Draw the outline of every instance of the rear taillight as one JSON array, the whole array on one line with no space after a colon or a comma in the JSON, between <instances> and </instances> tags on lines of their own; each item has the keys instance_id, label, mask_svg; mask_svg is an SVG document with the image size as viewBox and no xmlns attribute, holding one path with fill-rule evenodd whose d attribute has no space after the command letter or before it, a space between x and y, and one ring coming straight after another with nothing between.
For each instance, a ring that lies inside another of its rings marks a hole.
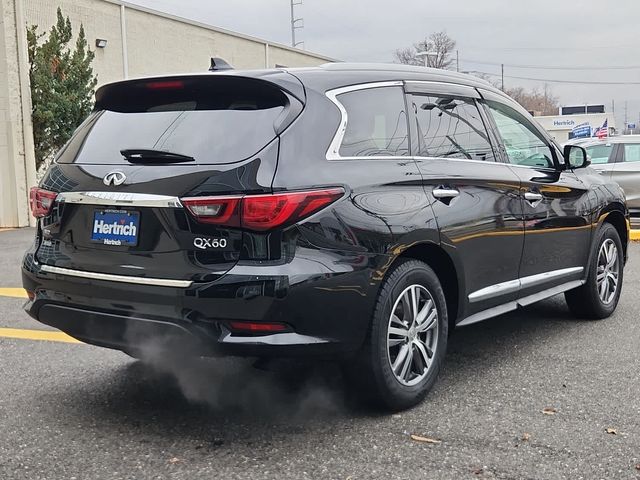
<instances>
[{"instance_id":1,"label":"rear taillight","mask_svg":"<svg viewBox=\"0 0 640 480\"><path fill-rule=\"evenodd\" d=\"M214 224L239 227L240 226L239 213L242 197L237 197L202 197L186 198L180 199L185 207L202 223Z\"/></svg>"},{"instance_id":2,"label":"rear taillight","mask_svg":"<svg viewBox=\"0 0 640 480\"><path fill-rule=\"evenodd\" d=\"M249 195L241 197L199 197L185 198L181 200L183 204L199 222L205 223L244 228L259 231L264 231L287 226L296 223L326 207L341 197L344 193L343 188L328 188L328 189L260 195Z\"/></svg>"},{"instance_id":3,"label":"rear taillight","mask_svg":"<svg viewBox=\"0 0 640 480\"><path fill-rule=\"evenodd\" d=\"M42 189L38 187L33 187L30 191L30 206L33 217L40 218L46 216L50 213L53 205L58 194L57 193Z\"/></svg>"}]
</instances>

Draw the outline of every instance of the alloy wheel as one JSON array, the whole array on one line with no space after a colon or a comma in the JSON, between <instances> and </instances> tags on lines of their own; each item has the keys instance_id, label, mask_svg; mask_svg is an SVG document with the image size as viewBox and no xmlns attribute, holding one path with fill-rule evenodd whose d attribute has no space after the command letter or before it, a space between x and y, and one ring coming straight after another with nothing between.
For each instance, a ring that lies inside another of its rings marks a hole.
<instances>
[{"instance_id":1,"label":"alloy wheel","mask_svg":"<svg viewBox=\"0 0 640 480\"><path fill-rule=\"evenodd\" d=\"M434 359L438 341L438 311L433 297L429 291L421 285L414 284L406 288L399 296L395 302L389 319L387 339L387 349L389 363L397 381L406 386L416 385L425 378L430 369Z\"/></svg>"},{"instance_id":2,"label":"alloy wheel","mask_svg":"<svg viewBox=\"0 0 640 480\"><path fill-rule=\"evenodd\" d=\"M615 242L611 239L606 239L600 247L598 255L597 272L596 278L598 293L601 301L606 305L610 304L614 299L618 290L619 274L618 250Z\"/></svg>"}]
</instances>

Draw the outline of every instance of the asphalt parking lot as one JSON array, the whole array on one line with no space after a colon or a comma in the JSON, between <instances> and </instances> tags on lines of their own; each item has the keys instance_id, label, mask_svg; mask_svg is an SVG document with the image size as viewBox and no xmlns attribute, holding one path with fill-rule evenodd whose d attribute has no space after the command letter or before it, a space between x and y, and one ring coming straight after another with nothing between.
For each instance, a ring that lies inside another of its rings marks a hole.
<instances>
[{"instance_id":1,"label":"asphalt parking lot","mask_svg":"<svg viewBox=\"0 0 640 480\"><path fill-rule=\"evenodd\" d=\"M267 371L255 369L250 362L230 359L146 366L118 352L58 341L8 338L18 331L47 329L22 313L23 299L4 295L17 294L7 288L20 287L20 256L32 240L32 230L0 231L0 479L186 479L285 478L370 479L374 478L429 479L499 478L504 479L640 479L640 302L637 295L640 285L640 245L633 244L621 301L616 315L602 322L577 321L570 316L561 296L527 309L457 331L452 338L442 378L422 405L399 415L384 415L354 403L334 365L307 366L288 362L271 366ZM412 440L411 433L438 441L429 443Z\"/></svg>"}]
</instances>

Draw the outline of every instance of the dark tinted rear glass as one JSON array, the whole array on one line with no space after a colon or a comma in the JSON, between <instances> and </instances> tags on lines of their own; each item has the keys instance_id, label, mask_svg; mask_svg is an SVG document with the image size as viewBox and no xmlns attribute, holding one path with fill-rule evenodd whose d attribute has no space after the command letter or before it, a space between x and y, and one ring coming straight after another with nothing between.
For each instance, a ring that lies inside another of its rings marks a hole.
<instances>
[{"instance_id":1,"label":"dark tinted rear glass","mask_svg":"<svg viewBox=\"0 0 640 480\"><path fill-rule=\"evenodd\" d=\"M200 164L217 164L241 161L256 154L276 137L275 125L288 104L287 96L271 84L258 80L229 77L179 80L141 81L119 84L98 94L95 111L77 131L69 143L60 153L57 161L61 163L110 164L128 163L119 151L127 149L148 149L165 151L193 157Z\"/></svg>"},{"instance_id":2,"label":"dark tinted rear glass","mask_svg":"<svg viewBox=\"0 0 640 480\"><path fill-rule=\"evenodd\" d=\"M403 91L401 87L384 87L360 90L342 94L338 98L346 110L348 117L347 128L339 152L342 157L393 156L409 155L408 142L407 116Z\"/></svg>"}]
</instances>

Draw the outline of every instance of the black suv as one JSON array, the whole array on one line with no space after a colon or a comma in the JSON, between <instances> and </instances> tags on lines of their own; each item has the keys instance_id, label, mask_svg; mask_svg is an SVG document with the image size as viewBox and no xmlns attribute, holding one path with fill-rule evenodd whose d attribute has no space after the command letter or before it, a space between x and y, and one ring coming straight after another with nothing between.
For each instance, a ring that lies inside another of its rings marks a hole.
<instances>
[{"instance_id":1,"label":"black suv","mask_svg":"<svg viewBox=\"0 0 640 480\"><path fill-rule=\"evenodd\" d=\"M39 219L35 242L24 258L23 282L30 298L25 308L32 317L88 343L124 351L137 358L152 350L196 355L289 356L328 356L341 360L354 380L389 409L407 408L422 399L434 383L445 356L448 334L454 326L468 325L564 292L571 310L581 318L602 319L614 312L620 295L629 234L628 212L621 189L589 168L586 152L575 145L561 150L518 104L480 79L443 71L391 65L328 64L317 68L219 72L124 81L104 86L97 91L95 109L59 154L31 198L32 213Z\"/></svg>"}]
</instances>

